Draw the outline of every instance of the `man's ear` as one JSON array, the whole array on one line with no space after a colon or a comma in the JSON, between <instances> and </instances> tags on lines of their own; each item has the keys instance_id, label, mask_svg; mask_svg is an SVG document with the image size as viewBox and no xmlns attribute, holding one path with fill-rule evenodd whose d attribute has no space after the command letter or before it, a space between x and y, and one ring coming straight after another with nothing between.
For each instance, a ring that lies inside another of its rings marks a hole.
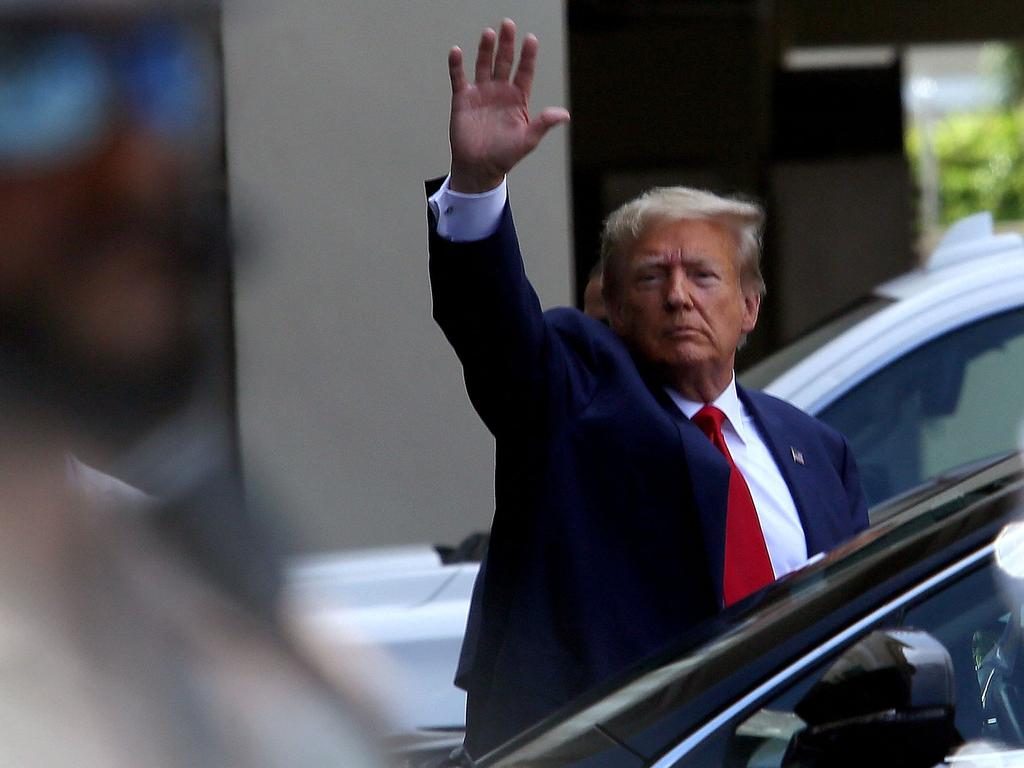
<instances>
[{"instance_id":1,"label":"man's ear","mask_svg":"<svg viewBox=\"0 0 1024 768\"><path fill-rule=\"evenodd\" d=\"M742 330L745 335L753 331L757 322L762 297L758 290L745 290L743 292L744 312Z\"/></svg>"},{"instance_id":2,"label":"man's ear","mask_svg":"<svg viewBox=\"0 0 1024 768\"><path fill-rule=\"evenodd\" d=\"M614 295L614 291L603 290L602 292L608 325L615 331L621 335L621 331L623 327L623 312L621 303L618 296Z\"/></svg>"}]
</instances>

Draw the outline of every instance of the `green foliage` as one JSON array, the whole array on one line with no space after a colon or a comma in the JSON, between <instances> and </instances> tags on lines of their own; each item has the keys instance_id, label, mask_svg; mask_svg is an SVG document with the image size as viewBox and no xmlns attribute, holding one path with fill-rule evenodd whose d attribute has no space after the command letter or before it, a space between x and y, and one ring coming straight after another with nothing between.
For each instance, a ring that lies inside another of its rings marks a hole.
<instances>
[{"instance_id":1,"label":"green foliage","mask_svg":"<svg viewBox=\"0 0 1024 768\"><path fill-rule=\"evenodd\" d=\"M939 169L939 189L942 223L948 224L966 215L983 210L990 210L997 220L1024 220L1024 106L1012 110L953 114L932 125L930 130L931 144ZM919 172L927 127L916 125L908 132L907 149L912 164Z\"/></svg>"},{"instance_id":2,"label":"green foliage","mask_svg":"<svg viewBox=\"0 0 1024 768\"><path fill-rule=\"evenodd\" d=\"M1012 106L1024 104L1024 42L1002 46L1002 57L999 68L1008 104Z\"/></svg>"}]
</instances>

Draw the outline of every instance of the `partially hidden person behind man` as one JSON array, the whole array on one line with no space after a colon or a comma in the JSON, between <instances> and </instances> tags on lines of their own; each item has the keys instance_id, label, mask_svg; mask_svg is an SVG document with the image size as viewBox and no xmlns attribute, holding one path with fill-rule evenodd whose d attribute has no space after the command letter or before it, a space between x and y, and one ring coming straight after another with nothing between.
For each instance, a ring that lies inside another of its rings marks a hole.
<instances>
[{"instance_id":1,"label":"partially hidden person behind man","mask_svg":"<svg viewBox=\"0 0 1024 768\"><path fill-rule=\"evenodd\" d=\"M459 356L471 402L496 439L496 507L489 550L475 594L456 682L468 691L466 750L477 757L603 679L662 647L688 629L867 527L866 499L849 445L836 431L778 399L736 385L735 351L757 322L763 288L758 262L762 211L757 205L682 187L654 189L610 215L602 237L603 291L610 327L572 308L543 311L524 271L506 192L505 174L536 147L546 131L570 118L564 109L549 108L530 118L528 104L538 44L528 35L514 68L515 25L506 19L498 31L483 31L472 84L466 79L460 49L448 53L452 89L450 174L430 199L430 271L434 317Z\"/></svg>"}]
</instances>

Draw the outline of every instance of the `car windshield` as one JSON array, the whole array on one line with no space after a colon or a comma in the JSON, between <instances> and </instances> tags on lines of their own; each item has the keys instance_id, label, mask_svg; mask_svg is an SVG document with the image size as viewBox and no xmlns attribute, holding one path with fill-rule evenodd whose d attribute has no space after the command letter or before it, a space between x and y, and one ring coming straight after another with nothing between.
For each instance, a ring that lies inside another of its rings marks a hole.
<instances>
[{"instance_id":1,"label":"car windshield","mask_svg":"<svg viewBox=\"0 0 1024 768\"><path fill-rule=\"evenodd\" d=\"M890 505L884 522L869 529L852 543L770 587L751 600L728 609L663 652L649 658L479 761L478 766L566 766L597 756L596 765L620 765L613 759L604 760L604 753L626 743L633 754L658 754L671 738L694 729L738 693L737 686L768 677L794 657L793 641L812 648L830 623L865 610L871 590L888 581L905 577L914 567L937 558L955 559L981 539L990 540L1016 508L1020 482L1020 457L1016 455L980 470L965 480L940 487L923 501L917 496Z\"/></svg>"},{"instance_id":2,"label":"car windshield","mask_svg":"<svg viewBox=\"0 0 1024 768\"><path fill-rule=\"evenodd\" d=\"M894 300L879 296L869 296L849 307L802 335L798 339L757 363L739 374L740 383L749 388L762 389L798 363L865 319L893 304Z\"/></svg>"}]
</instances>

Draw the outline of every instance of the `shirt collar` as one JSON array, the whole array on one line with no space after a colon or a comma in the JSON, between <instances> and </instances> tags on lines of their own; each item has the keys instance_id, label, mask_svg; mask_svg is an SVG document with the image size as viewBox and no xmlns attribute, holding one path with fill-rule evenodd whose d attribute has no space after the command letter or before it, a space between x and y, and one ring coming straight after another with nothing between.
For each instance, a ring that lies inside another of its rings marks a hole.
<instances>
[{"instance_id":1,"label":"shirt collar","mask_svg":"<svg viewBox=\"0 0 1024 768\"><path fill-rule=\"evenodd\" d=\"M711 404L724 413L728 424L743 443L748 443L748 429L745 418L746 412L739 398L734 374L726 388ZM665 390L676 405L689 420L706 404L687 399L671 387L666 387Z\"/></svg>"}]
</instances>

